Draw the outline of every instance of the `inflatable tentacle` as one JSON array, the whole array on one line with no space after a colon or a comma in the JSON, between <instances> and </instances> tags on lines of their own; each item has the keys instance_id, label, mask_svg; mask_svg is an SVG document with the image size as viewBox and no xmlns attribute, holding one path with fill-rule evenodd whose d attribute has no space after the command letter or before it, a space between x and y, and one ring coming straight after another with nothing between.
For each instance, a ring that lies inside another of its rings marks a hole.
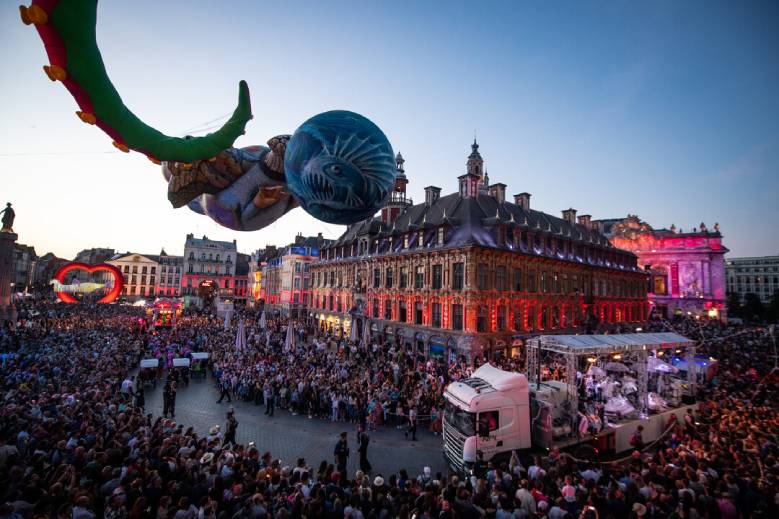
<instances>
[{"instance_id":1,"label":"inflatable tentacle","mask_svg":"<svg viewBox=\"0 0 779 519\"><path fill-rule=\"evenodd\" d=\"M166 161L191 162L216 156L221 151L229 148L238 137L243 134L246 123L252 118L248 86L245 81L240 81L238 105L231 117L219 130L201 137L189 138L170 137L144 123L127 108L108 77L96 39L97 0L33 0L30 7L20 6L21 20L26 24L34 24L44 44L51 64L43 67L51 81L61 81L74 97L80 109L76 114L85 123L97 125L114 140L113 145L125 152L133 150L146 154L152 162Z\"/></svg>"}]
</instances>

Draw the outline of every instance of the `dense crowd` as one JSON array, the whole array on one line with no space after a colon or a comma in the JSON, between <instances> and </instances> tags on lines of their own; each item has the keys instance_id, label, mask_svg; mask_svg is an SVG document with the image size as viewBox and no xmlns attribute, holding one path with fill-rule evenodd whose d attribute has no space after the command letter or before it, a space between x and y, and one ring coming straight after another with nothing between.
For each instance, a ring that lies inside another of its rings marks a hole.
<instances>
[{"instance_id":1,"label":"dense crowd","mask_svg":"<svg viewBox=\"0 0 779 519\"><path fill-rule=\"evenodd\" d=\"M220 320L196 315L181 318L175 335L144 333L138 325L137 309L115 305L84 307L37 303L20 307L18 327L0 333L0 351L4 352L0 374L0 517L116 518L303 517L374 519L419 517L454 518L613 518L664 517L727 519L777 516L778 434L777 377L772 339L764 329L728 327L712 322L684 321L653 323L655 329L671 328L700 341L700 350L720 360L718 372L703 388L704 402L696 419L681 421L653 447L612 463L579 461L553 449L547 457L528 460L515 457L503 466L490 466L483 476L462 477L428 473L348 474L326 460L314 467L301 460L293 467L285 466L254 444L241 445L217 431L204 435L172 419L148 414L124 382L141 357L159 356L166 368L169 358L193 351L208 351L217 386L214 393L284 407L300 415L379 426L382 422L406 423L410 414L437 423L442 389L450 380L465 376L474 368L462 361L449 365L419 358L395 344L354 344L293 323L295 345L286 349L287 322L269 319L264 330L246 315L247 341L241 349L235 346L235 329L225 331ZM521 359L504 361L520 369Z\"/></svg>"}]
</instances>

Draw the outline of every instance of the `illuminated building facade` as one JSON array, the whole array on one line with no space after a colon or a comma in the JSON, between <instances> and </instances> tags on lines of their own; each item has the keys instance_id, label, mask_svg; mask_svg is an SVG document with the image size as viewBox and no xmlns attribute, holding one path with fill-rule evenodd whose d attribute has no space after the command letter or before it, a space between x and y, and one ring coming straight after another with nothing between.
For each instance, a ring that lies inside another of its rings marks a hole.
<instances>
[{"instance_id":1,"label":"illuminated building facade","mask_svg":"<svg viewBox=\"0 0 779 519\"><path fill-rule=\"evenodd\" d=\"M717 223L711 230L704 223L688 232L684 232L672 225L670 229L654 229L634 215L630 215L626 218L596 221L599 228L610 240L615 247L632 252L638 257L638 265L650 275L648 291L650 303L655 314L666 318L679 314L726 319L726 298L725 254L729 251L722 244L722 237Z\"/></svg>"},{"instance_id":2,"label":"illuminated building facade","mask_svg":"<svg viewBox=\"0 0 779 519\"><path fill-rule=\"evenodd\" d=\"M265 271L268 264L268 259L277 256L277 246L269 245L263 249L259 249L251 254L249 264L247 302L247 306L259 308L264 304L263 277Z\"/></svg>"},{"instance_id":3,"label":"illuminated building facade","mask_svg":"<svg viewBox=\"0 0 779 519\"><path fill-rule=\"evenodd\" d=\"M163 248L159 256L159 280L157 292L159 296L176 297L182 296L182 288L181 277L183 266L183 256L168 255Z\"/></svg>"},{"instance_id":4,"label":"illuminated building facade","mask_svg":"<svg viewBox=\"0 0 779 519\"><path fill-rule=\"evenodd\" d=\"M182 286L182 293L185 299L185 304L209 305L215 302L217 298L232 300L235 295L237 248L235 239L231 242L211 240L205 236L196 239L193 234L188 234L185 243L183 261Z\"/></svg>"},{"instance_id":5,"label":"illuminated building facade","mask_svg":"<svg viewBox=\"0 0 779 519\"><path fill-rule=\"evenodd\" d=\"M301 319L306 317L311 303L310 265L319 257L321 247L332 242L324 239L321 233L316 236L306 237L299 233L296 237L294 243L282 248L267 251L262 269L259 299L264 300L266 307L269 311L275 311L282 315Z\"/></svg>"},{"instance_id":6,"label":"illuminated building facade","mask_svg":"<svg viewBox=\"0 0 779 519\"><path fill-rule=\"evenodd\" d=\"M524 337L534 334L606 329L617 324L639 323L647 319L646 275L640 271L634 254L616 248L593 226L588 215L576 217L576 210L565 210L560 218L530 209L530 193L515 194L513 203L505 199L506 184L490 184L475 141L465 174L458 177L458 191L442 197L440 187L425 187L425 202L415 205L406 196L407 179L402 155L396 156L397 170L395 189L380 215L349 227L339 239L322 249L319 261L312 264L313 298L312 314L319 326L347 334L356 325L361 338L366 327L375 339L395 342L430 357L449 360L461 354L468 358L495 353L514 354Z\"/></svg>"},{"instance_id":7,"label":"illuminated building facade","mask_svg":"<svg viewBox=\"0 0 779 519\"><path fill-rule=\"evenodd\" d=\"M123 275L125 284L120 296L124 299L135 300L145 298L155 298L158 294L157 280L160 265L159 256L126 252L127 253L118 253L111 257L106 263L116 266Z\"/></svg>"}]
</instances>

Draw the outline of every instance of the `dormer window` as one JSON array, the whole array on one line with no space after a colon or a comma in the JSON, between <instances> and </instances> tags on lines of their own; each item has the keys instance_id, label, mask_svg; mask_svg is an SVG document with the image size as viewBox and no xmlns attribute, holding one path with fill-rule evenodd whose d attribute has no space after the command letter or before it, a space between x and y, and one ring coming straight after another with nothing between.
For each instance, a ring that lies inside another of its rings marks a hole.
<instances>
[{"instance_id":1,"label":"dormer window","mask_svg":"<svg viewBox=\"0 0 779 519\"><path fill-rule=\"evenodd\" d=\"M419 231L418 234L418 247L423 247L424 245L424 233L423 231Z\"/></svg>"},{"instance_id":2,"label":"dormer window","mask_svg":"<svg viewBox=\"0 0 779 519\"><path fill-rule=\"evenodd\" d=\"M404 236L404 247L406 250L409 246L409 235L407 234L405 235Z\"/></svg>"},{"instance_id":3,"label":"dormer window","mask_svg":"<svg viewBox=\"0 0 779 519\"><path fill-rule=\"evenodd\" d=\"M444 229L443 227L439 227L437 231L437 245L441 246L442 245L444 244Z\"/></svg>"}]
</instances>

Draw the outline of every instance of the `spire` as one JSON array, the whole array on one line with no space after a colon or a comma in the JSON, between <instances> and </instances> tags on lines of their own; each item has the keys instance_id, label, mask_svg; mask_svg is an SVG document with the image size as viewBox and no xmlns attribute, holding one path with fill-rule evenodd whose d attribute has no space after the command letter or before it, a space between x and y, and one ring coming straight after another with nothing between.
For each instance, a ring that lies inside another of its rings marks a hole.
<instances>
[{"instance_id":1,"label":"spire","mask_svg":"<svg viewBox=\"0 0 779 519\"><path fill-rule=\"evenodd\" d=\"M396 155L395 159L396 163L396 167L398 174L398 176L404 175L405 171L404 170L404 165L405 161L401 153L399 151Z\"/></svg>"},{"instance_id":2,"label":"spire","mask_svg":"<svg viewBox=\"0 0 779 519\"><path fill-rule=\"evenodd\" d=\"M481 178L483 174L483 161L482 157L479 152L479 145L474 137L474 141L471 147L473 152L468 156L467 165L467 170L468 174L473 174Z\"/></svg>"}]
</instances>

